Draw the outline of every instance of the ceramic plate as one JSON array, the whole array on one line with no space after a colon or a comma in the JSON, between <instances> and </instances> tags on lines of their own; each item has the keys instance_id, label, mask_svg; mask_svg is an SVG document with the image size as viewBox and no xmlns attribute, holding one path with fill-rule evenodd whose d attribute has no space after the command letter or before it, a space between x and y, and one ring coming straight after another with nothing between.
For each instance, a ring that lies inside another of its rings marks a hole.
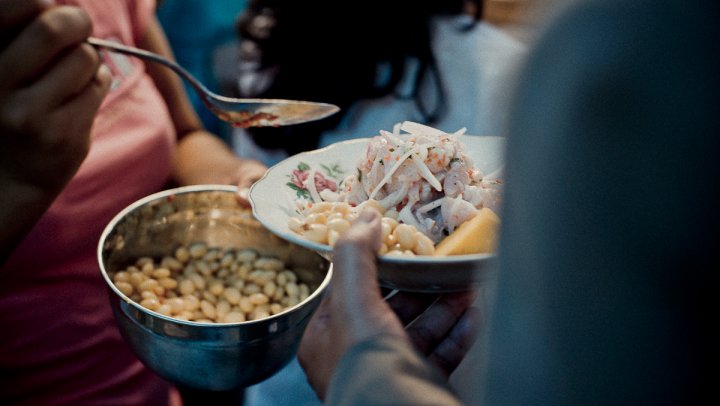
<instances>
[{"instance_id":1,"label":"ceramic plate","mask_svg":"<svg viewBox=\"0 0 720 406\"><path fill-rule=\"evenodd\" d=\"M309 196L309 192L302 187L302 181L313 168L321 175L327 187L333 189L348 175L354 171L355 164L364 154L370 138L361 138L337 143L324 148L292 156L270 168L263 177L250 188L249 196L254 216L273 233L285 239L305 247L310 248L331 259L332 248L328 245L320 244L308 240L290 230L287 225L289 218L296 215L296 200L302 196ZM398 257L380 256L378 264L378 272L381 284L389 288L407 291L426 292L446 292L463 290L486 280L493 273L496 255L492 254L474 254L443 257L418 256L414 257ZM466 153L473 158L476 165L485 175L501 168L505 141L502 137L465 135L457 137L465 146Z\"/></svg>"}]
</instances>

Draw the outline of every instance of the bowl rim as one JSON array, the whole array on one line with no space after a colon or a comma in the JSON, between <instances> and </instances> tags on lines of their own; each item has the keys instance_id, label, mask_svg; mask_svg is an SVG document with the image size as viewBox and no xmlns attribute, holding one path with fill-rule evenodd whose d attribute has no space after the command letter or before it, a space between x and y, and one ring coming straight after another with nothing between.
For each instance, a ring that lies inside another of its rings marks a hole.
<instances>
[{"instance_id":1,"label":"bowl rim","mask_svg":"<svg viewBox=\"0 0 720 406\"><path fill-rule=\"evenodd\" d=\"M146 308L128 297L117 288L110 278L103 262L104 243L123 218L136 209L148 203L173 195L200 192L228 192L237 193L238 187L232 185L210 184L177 187L163 190L146 196L137 200L118 212L104 228L97 245L97 259L100 272L108 288L112 290L120 299L142 312L154 317L171 322L192 327L224 328L241 325L250 325L268 322L299 310L302 305L313 300L324 293L332 278L333 269L332 262L324 259L329 262L327 273L321 282L307 298L297 304L278 313L261 319L230 323L205 323L173 318ZM278 236L280 238L303 249L314 251L306 247L301 246ZM315 252L316 255L322 256Z\"/></svg>"}]
</instances>

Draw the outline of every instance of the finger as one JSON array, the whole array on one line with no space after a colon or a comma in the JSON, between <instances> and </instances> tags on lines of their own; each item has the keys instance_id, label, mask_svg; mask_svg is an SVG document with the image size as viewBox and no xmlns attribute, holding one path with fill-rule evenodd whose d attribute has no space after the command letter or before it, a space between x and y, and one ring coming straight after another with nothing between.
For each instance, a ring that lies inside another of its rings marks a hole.
<instances>
[{"instance_id":1,"label":"finger","mask_svg":"<svg viewBox=\"0 0 720 406\"><path fill-rule=\"evenodd\" d=\"M89 149L91 129L95 115L104 96L109 88L111 79L109 70L104 67L99 70L95 79L84 89L57 109L49 112L43 111L33 111L32 106L28 107L19 106L19 114L25 115L16 119L26 123L27 133L33 137L27 137L27 141L33 144L36 152L30 155L29 159L41 159L41 162L34 162L40 166L34 170L31 162L26 167L28 180L31 176L34 182L40 185L44 185L50 190L64 185L75 172L85 158Z\"/></svg>"},{"instance_id":2,"label":"finger","mask_svg":"<svg viewBox=\"0 0 720 406\"><path fill-rule=\"evenodd\" d=\"M247 188L248 188L258 180L263 177L268 168L265 165L255 160L243 159L238 169L235 183L241 190ZM239 200L241 204L245 203L241 200ZM241 198L240 194L238 197Z\"/></svg>"},{"instance_id":3,"label":"finger","mask_svg":"<svg viewBox=\"0 0 720 406\"><path fill-rule=\"evenodd\" d=\"M239 205L244 208L250 208L251 206L249 198L249 188L247 187L240 187L237 192L236 195L236 199Z\"/></svg>"},{"instance_id":4,"label":"finger","mask_svg":"<svg viewBox=\"0 0 720 406\"><path fill-rule=\"evenodd\" d=\"M7 46L0 60L0 75L3 79L2 86L7 88L21 86L33 81L45 71L50 64L70 47L81 43L89 36L92 30L92 24L85 11L77 7L59 6L46 11L33 21Z\"/></svg>"},{"instance_id":5,"label":"finger","mask_svg":"<svg viewBox=\"0 0 720 406\"><path fill-rule=\"evenodd\" d=\"M35 128L38 132L43 130L36 127L48 125L48 117L57 110L63 105L88 89L90 85L99 80L101 85L109 72L108 68L99 69L99 58L94 50L89 46L79 47L73 52L65 56L53 66L51 70L35 84L16 93L18 96L14 105L17 118L24 117L19 128L26 127ZM78 121L78 117L73 114L66 117L63 121ZM92 117L97 106L92 101L90 111ZM66 126L73 126L71 122ZM72 116L72 120L66 118Z\"/></svg>"},{"instance_id":6,"label":"finger","mask_svg":"<svg viewBox=\"0 0 720 406\"><path fill-rule=\"evenodd\" d=\"M14 31L20 28L26 24L36 16L51 6L54 2L51 0L2 0L0 3L0 32L4 37L6 33Z\"/></svg>"},{"instance_id":7,"label":"finger","mask_svg":"<svg viewBox=\"0 0 720 406\"><path fill-rule=\"evenodd\" d=\"M323 399L336 364L344 350L331 333L331 305L327 295L312 316L304 333L299 346L297 356L301 367L305 370L308 381L319 398Z\"/></svg>"},{"instance_id":8,"label":"finger","mask_svg":"<svg viewBox=\"0 0 720 406\"><path fill-rule=\"evenodd\" d=\"M103 100L109 89L111 81L111 74L109 69L105 65L101 65L96 74L93 80L89 82L85 88L69 99L61 106L51 114L49 121L60 122L64 123L63 127L67 133L74 134L89 132L98 110ZM69 121L68 117L73 117Z\"/></svg>"},{"instance_id":9,"label":"finger","mask_svg":"<svg viewBox=\"0 0 720 406\"><path fill-rule=\"evenodd\" d=\"M87 85L85 90L80 92L74 99L69 101L69 109L75 109L77 104L88 110L87 116L94 118L104 98L107 94L112 81L112 74L109 68L105 65L100 65L97 70L92 81Z\"/></svg>"},{"instance_id":10,"label":"finger","mask_svg":"<svg viewBox=\"0 0 720 406\"><path fill-rule=\"evenodd\" d=\"M256 168L252 168L252 169L242 176L238 183L238 187L243 188L248 188L254 184L258 180L262 177L264 173L263 169Z\"/></svg>"},{"instance_id":11,"label":"finger","mask_svg":"<svg viewBox=\"0 0 720 406\"><path fill-rule=\"evenodd\" d=\"M331 303L326 295L321 301L319 306L312 315L310 320L303 334L298 352L299 360L302 366L314 358L314 352L317 348L316 341L326 335L330 326L331 314Z\"/></svg>"},{"instance_id":12,"label":"finger","mask_svg":"<svg viewBox=\"0 0 720 406\"><path fill-rule=\"evenodd\" d=\"M474 291L463 292L447 294L442 296L420 316L405 329L413 341L417 349L424 354L429 354L444 338L453 327L462 314L470 307L476 295Z\"/></svg>"},{"instance_id":13,"label":"finger","mask_svg":"<svg viewBox=\"0 0 720 406\"><path fill-rule=\"evenodd\" d=\"M45 105L46 109L50 110L60 105L66 100L81 92L89 83L95 79L100 63L100 57L93 47L88 44L83 44L61 58L35 85L33 91L37 96L36 100Z\"/></svg>"},{"instance_id":14,"label":"finger","mask_svg":"<svg viewBox=\"0 0 720 406\"><path fill-rule=\"evenodd\" d=\"M387 302L401 321L403 325L407 325L414 321L421 314L434 302L440 297L436 294L427 294L407 292L398 292L390 298Z\"/></svg>"},{"instance_id":15,"label":"finger","mask_svg":"<svg viewBox=\"0 0 720 406\"><path fill-rule=\"evenodd\" d=\"M448 376L455 370L462 361L474 343L479 333L482 323L482 313L477 307L469 307L461 317L448 334L427 357L430 362L435 365Z\"/></svg>"},{"instance_id":16,"label":"finger","mask_svg":"<svg viewBox=\"0 0 720 406\"><path fill-rule=\"evenodd\" d=\"M370 293L380 297L380 290L377 282L376 255L379 245L381 233L380 226L380 217L376 212L369 210L361 212L355 223L339 238L334 247L333 256L334 269L333 282L333 294L352 298L364 295L357 295L357 292Z\"/></svg>"},{"instance_id":17,"label":"finger","mask_svg":"<svg viewBox=\"0 0 720 406\"><path fill-rule=\"evenodd\" d=\"M333 253L333 277L330 294L333 305L333 319L345 321L346 337L349 342L357 342L379 334L388 334L408 339L399 320L387 303L383 301L377 280L376 257L381 235L379 214L372 210L361 212L358 218L336 243Z\"/></svg>"}]
</instances>

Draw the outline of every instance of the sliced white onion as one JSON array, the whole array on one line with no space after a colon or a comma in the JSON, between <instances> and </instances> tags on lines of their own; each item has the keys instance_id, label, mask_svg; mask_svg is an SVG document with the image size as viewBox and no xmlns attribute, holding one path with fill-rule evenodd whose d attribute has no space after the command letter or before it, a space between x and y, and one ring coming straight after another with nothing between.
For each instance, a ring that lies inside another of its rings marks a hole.
<instances>
[{"instance_id":1,"label":"sliced white onion","mask_svg":"<svg viewBox=\"0 0 720 406\"><path fill-rule=\"evenodd\" d=\"M426 164L419 159L414 159L413 157L412 161L418 170L421 176L429 182L431 186L432 186L438 191L442 191L442 186L438 179L434 176Z\"/></svg>"},{"instance_id":2,"label":"sliced white onion","mask_svg":"<svg viewBox=\"0 0 720 406\"><path fill-rule=\"evenodd\" d=\"M410 188L410 182L403 182L400 187L394 192L387 196L383 199L377 202L387 210L395 206L403 200L407 194Z\"/></svg>"},{"instance_id":3,"label":"sliced white onion","mask_svg":"<svg viewBox=\"0 0 720 406\"><path fill-rule=\"evenodd\" d=\"M399 212L398 217L398 221L412 226L427 235L428 231L423 224L416 219L412 212L410 203Z\"/></svg>"},{"instance_id":4,"label":"sliced white onion","mask_svg":"<svg viewBox=\"0 0 720 406\"><path fill-rule=\"evenodd\" d=\"M310 194L312 198L313 202L317 203L322 201L322 199L317 191L314 178L315 178L315 174L318 170L311 169L308 177L304 183Z\"/></svg>"},{"instance_id":5,"label":"sliced white onion","mask_svg":"<svg viewBox=\"0 0 720 406\"><path fill-rule=\"evenodd\" d=\"M436 208L441 206L444 198L439 198L418 208L416 212L419 214L423 214L428 212Z\"/></svg>"},{"instance_id":6,"label":"sliced white onion","mask_svg":"<svg viewBox=\"0 0 720 406\"><path fill-rule=\"evenodd\" d=\"M404 153L385 175L379 183L372 191L369 195L369 199L373 199L379 190L389 181L392 176L397 170L404 162L411 155L415 152L415 148L411 148L411 149Z\"/></svg>"},{"instance_id":7,"label":"sliced white onion","mask_svg":"<svg viewBox=\"0 0 720 406\"><path fill-rule=\"evenodd\" d=\"M401 125L401 129L411 134L419 136L423 135L440 136L446 133L438 129L422 124L416 122L408 121L404 121Z\"/></svg>"},{"instance_id":8,"label":"sliced white onion","mask_svg":"<svg viewBox=\"0 0 720 406\"><path fill-rule=\"evenodd\" d=\"M454 136L461 136L465 134L467 130L467 128L465 127L462 128L453 133Z\"/></svg>"}]
</instances>

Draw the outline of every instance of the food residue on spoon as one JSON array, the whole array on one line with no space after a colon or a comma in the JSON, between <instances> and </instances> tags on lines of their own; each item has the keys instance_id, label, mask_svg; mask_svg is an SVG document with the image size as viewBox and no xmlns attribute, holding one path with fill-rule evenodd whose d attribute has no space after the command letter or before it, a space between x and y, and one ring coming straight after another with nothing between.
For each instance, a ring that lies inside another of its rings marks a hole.
<instances>
[{"instance_id":1,"label":"food residue on spoon","mask_svg":"<svg viewBox=\"0 0 720 406\"><path fill-rule=\"evenodd\" d=\"M241 111L234 111L230 112L226 111L221 111L217 109L212 109L218 117L224 121L229 122L234 127L239 128L262 127L275 127L279 126L278 122L279 118L278 116L265 112L256 112L247 110Z\"/></svg>"}]
</instances>

